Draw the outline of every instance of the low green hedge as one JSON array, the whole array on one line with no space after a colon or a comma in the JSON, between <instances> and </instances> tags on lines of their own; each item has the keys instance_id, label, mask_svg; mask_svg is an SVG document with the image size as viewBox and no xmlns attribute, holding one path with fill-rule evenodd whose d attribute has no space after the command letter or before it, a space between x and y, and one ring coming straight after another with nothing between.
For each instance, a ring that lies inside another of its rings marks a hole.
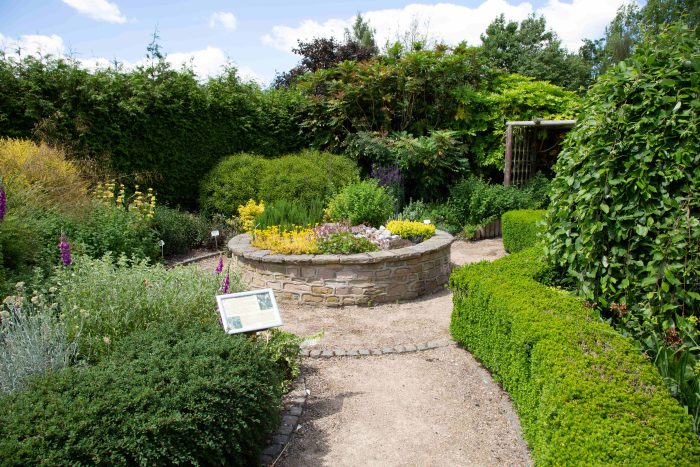
<instances>
[{"instance_id":1,"label":"low green hedge","mask_svg":"<svg viewBox=\"0 0 700 467\"><path fill-rule=\"evenodd\" d=\"M161 328L134 333L117 345L114 352L94 366L68 368L33 381L26 390L0 398L0 465L161 465L165 464L254 465L267 433L278 424L283 371L266 346L249 342L244 337L227 335L218 327L193 325L182 329L169 325Z\"/></svg>"},{"instance_id":2,"label":"low green hedge","mask_svg":"<svg viewBox=\"0 0 700 467\"><path fill-rule=\"evenodd\" d=\"M535 245L537 241L538 234L544 230L543 226L539 225L543 219L546 211L542 210L514 210L504 213L501 218L503 243L505 250L510 253L515 253Z\"/></svg>"},{"instance_id":3,"label":"low green hedge","mask_svg":"<svg viewBox=\"0 0 700 467\"><path fill-rule=\"evenodd\" d=\"M655 368L635 348L632 343L595 317L578 299L565 292L541 284L534 278L546 278L549 271L542 261L539 249L531 248L491 263L484 262L457 269L451 276L450 285L454 293L454 305L451 326L452 335L478 358L511 396L535 462L541 465L700 465L700 445L692 430L691 419L668 392Z\"/></svg>"}]
</instances>

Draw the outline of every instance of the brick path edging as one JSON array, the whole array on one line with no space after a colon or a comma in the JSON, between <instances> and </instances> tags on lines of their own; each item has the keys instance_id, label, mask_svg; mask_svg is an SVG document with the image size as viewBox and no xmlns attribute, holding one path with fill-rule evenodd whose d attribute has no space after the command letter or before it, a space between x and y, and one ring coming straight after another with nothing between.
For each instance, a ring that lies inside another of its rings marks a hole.
<instances>
[{"instance_id":1,"label":"brick path edging","mask_svg":"<svg viewBox=\"0 0 700 467\"><path fill-rule=\"evenodd\" d=\"M289 442L292 435L296 430L305 405L308 398L309 392L306 387L304 375L300 375L293 383L292 390L288 393L291 398L291 405L282 413L282 420L276 431L271 435L269 444L262 452L259 458L259 465L268 466L274 463L281 454Z\"/></svg>"},{"instance_id":2,"label":"brick path edging","mask_svg":"<svg viewBox=\"0 0 700 467\"><path fill-rule=\"evenodd\" d=\"M413 344L407 344L390 347L363 349L356 348L350 349L303 349L299 352L301 357L310 358L352 357L374 356L415 352L456 345L456 341L449 339L436 340L423 343Z\"/></svg>"}]
</instances>

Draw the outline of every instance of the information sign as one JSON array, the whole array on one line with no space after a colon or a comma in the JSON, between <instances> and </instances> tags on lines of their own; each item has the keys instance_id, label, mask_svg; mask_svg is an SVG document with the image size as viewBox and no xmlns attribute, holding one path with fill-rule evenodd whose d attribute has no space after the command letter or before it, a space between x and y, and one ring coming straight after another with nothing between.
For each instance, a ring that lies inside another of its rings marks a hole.
<instances>
[{"instance_id":1,"label":"information sign","mask_svg":"<svg viewBox=\"0 0 700 467\"><path fill-rule=\"evenodd\" d=\"M219 311L221 315L224 330L230 334L252 332L280 326L283 324L272 289L262 289L258 290L216 296Z\"/></svg>"}]
</instances>

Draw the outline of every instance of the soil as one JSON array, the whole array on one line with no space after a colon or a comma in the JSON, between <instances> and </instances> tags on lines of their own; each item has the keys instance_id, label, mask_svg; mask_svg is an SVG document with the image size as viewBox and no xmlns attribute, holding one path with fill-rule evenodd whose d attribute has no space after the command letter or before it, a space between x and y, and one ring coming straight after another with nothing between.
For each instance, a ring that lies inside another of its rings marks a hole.
<instances>
[{"instance_id":1,"label":"soil","mask_svg":"<svg viewBox=\"0 0 700 467\"><path fill-rule=\"evenodd\" d=\"M440 466L469 465L531 465L528 448L521 435L518 420L508 396L477 361L466 351L455 345L420 352L362 357L304 358L302 368L310 394L298 428L275 465L288 466L397 466L420 465ZM401 304L387 304L370 307L327 308L280 304L285 330L307 337L323 331L322 337L304 345L313 349L367 349L448 339L452 302L451 292L445 290L436 294ZM475 242L454 242L450 250L453 266L484 260L493 260L505 255L500 238ZM200 267L213 271L218 258L195 263Z\"/></svg>"}]
</instances>

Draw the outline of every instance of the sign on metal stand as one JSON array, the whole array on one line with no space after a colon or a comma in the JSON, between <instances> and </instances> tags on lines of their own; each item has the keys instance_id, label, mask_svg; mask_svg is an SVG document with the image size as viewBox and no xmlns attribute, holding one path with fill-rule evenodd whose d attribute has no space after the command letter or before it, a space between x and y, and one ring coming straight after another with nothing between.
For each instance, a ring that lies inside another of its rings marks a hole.
<instances>
[{"instance_id":1,"label":"sign on metal stand","mask_svg":"<svg viewBox=\"0 0 700 467\"><path fill-rule=\"evenodd\" d=\"M282 326L282 321L272 289L261 289L257 290L216 296L218 307L225 332L230 334L247 333L268 329L274 327Z\"/></svg>"}]
</instances>

